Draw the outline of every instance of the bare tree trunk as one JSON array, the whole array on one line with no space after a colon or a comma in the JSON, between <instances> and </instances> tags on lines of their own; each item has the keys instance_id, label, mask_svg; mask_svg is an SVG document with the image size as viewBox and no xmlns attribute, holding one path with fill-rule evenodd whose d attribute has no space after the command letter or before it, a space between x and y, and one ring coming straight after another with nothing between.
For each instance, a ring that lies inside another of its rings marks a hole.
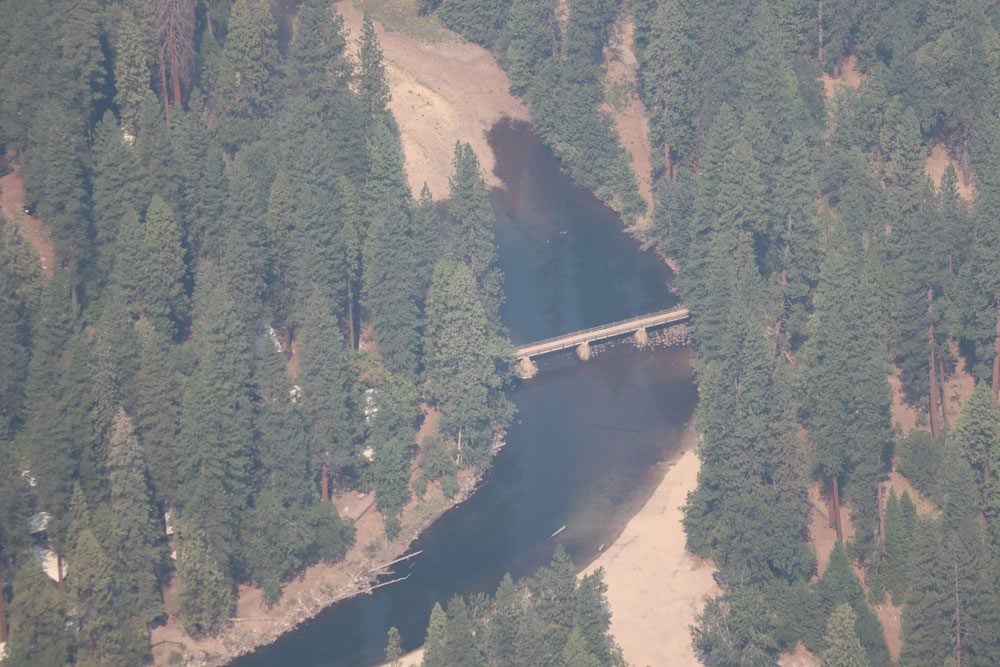
<instances>
[{"instance_id":1,"label":"bare tree trunk","mask_svg":"<svg viewBox=\"0 0 1000 667\"><path fill-rule=\"evenodd\" d=\"M670 153L670 147L669 143L665 143L664 150L665 165L666 177L669 183L674 181L673 174L673 168L672 161Z\"/></svg>"},{"instance_id":2,"label":"bare tree trunk","mask_svg":"<svg viewBox=\"0 0 1000 667\"><path fill-rule=\"evenodd\" d=\"M997 312L995 334L994 359L993 363L992 386L995 399L1000 403L1000 303L997 304Z\"/></svg>"},{"instance_id":3,"label":"bare tree trunk","mask_svg":"<svg viewBox=\"0 0 1000 667\"><path fill-rule=\"evenodd\" d=\"M836 475L832 475L832 489L834 512L834 520L837 539L839 543L843 543L843 531L841 519L841 514L838 479Z\"/></svg>"},{"instance_id":4,"label":"bare tree trunk","mask_svg":"<svg viewBox=\"0 0 1000 667\"><path fill-rule=\"evenodd\" d=\"M939 400L939 393L937 381L936 343L933 320L933 288L927 288L928 309L930 322L928 329L929 361L929 401L930 423L931 433L934 438L938 438L940 434L940 425L938 420Z\"/></svg>"},{"instance_id":5,"label":"bare tree trunk","mask_svg":"<svg viewBox=\"0 0 1000 667\"><path fill-rule=\"evenodd\" d=\"M56 555L57 575L56 581L57 589L62 593L64 586L62 571L63 573L62 559L61 555L57 551Z\"/></svg>"},{"instance_id":6,"label":"bare tree trunk","mask_svg":"<svg viewBox=\"0 0 1000 667\"><path fill-rule=\"evenodd\" d=\"M825 66L824 32L823 22L824 24L823 0L819 0L818 7L818 39L819 43L818 54L818 58L821 66Z\"/></svg>"},{"instance_id":7,"label":"bare tree trunk","mask_svg":"<svg viewBox=\"0 0 1000 667\"><path fill-rule=\"evenodd\" d=\"M0 579L0 642L6 642L8 639L8 628L6 614L6 610L4 590L4 585L2 579Z\"/></svg>"},{"instance_id":8,"label":"bare tree trunk","mask_svg":"<svg viewBox=\"0 0 1000 667\"><path fill-rule=\"evenodd\" d=\"M176 105L182 105L182 91L180 75L181 71L181 66L176 53L172 53L171 74L173 93L173 103Z\"/></svg>"},{"instance_id":9,"label":"bare tree trunk","mask_svg":"<svg viewBox=\"0 0 1000 667\"><path fill-rule=\"evenodd\" d=\"M946 431L950 429L950 425L947 413L947 393L946 389L947 385L944 369L944 364L942 360L938 359L938 365L937 369L938 383L940 394L941 416L943 429Z\"/></svg>"},{"instance_id":10,"label":"bare tree trunk","mask_svg":"<svg viewBox=\"0 0 1000 667\"><path fill-rule=\"evenodd\" d=\"M955 653L956 667L961 667L962 661L961 617L961 600L958 585L958 574L957 561L953 559L954 585L955 613Z\"/></svg>"},{"instance_id":11,"label":"bare tree trunk","mask_svg":"<svg viewBox=\"0 0 1000 667\"><path fill-rule=\"evenodd\" d=\"M347 314L349 334L348 342L351 350L357 350L358 341L357 340L355 324L355 310L354 281L348 277L347 286Z\"/></svg>"},{"instance_id":12,"label":"bare tree trunk","mask_svg":"<svg viewBox=\"0 0 1000 667\"><path fill-rule=\"evenodd\" d=\"M329 492L329 474L328 463L324 461L321 468L321 476L320 480L321 492L321 502L326 503L330 501Z\"/></svg>"},{"instance_id":13,"label":"bare tree trunk","mask_svg":"<svg viewBox=\"0 0 1000 667\"><path fill-rule=\"evenodd\" d=\"M171 110L168 91L165 64L162 57L161 57L159 65L162 100L165 112L168 129L171 123Z\"/></svg>"}]
</instances>

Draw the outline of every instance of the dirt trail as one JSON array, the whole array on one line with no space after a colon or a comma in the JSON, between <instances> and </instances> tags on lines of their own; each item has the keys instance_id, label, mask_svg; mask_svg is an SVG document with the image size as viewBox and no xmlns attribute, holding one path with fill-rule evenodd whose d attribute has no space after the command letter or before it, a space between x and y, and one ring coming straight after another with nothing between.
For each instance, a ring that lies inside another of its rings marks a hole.
<instances>
[{"instance_id":1,"label":"dirt trail","mask_svg":"<svg viewBox=\"0 0 1000 667\"><path fill-rule=\"evenodd\" d=\"M682 517L688 493L695 489L700 462L694 449L697 435L691 425L684 437L684 452L666 473L656 490L639 512L630 520L619 537L585 572L603 568L611 616L611 631L629 663L637 666L654 665L698 665L691 644L690 626L703 607L706 598L719 592L712 575L715 571L714 564L694 557L686 551Z\"/></svg>"},{"instance_id":2,"label":"dirt trail","mask_svg":"<svg viewBox=\"0 0 1000 667\"><path fill-rule=\"evenodd\" d=\"M644 107L638 95L638 62L632 48L634 27L629 6L625 4L613 29L609 47L604 50L605 71L603 84L605 101L601 108L612 117L620 141L630 157L631 167L635 176L640 195L647 205L647 211L651 213L653 209L651 150L648 138L648 123ZM648 212L636 221L637 228L643 229L647 226L650 216Z\"/></svg>"},{"instance_id":3,"label":"dirt trail","mask_svg":"<svg viewBox=\"0 0 1000 667\"><path fill-rule=\"evenodd\" d=\"M50 235L43 222L37 218L28 215L23 212L25 199L23 182L19 173L19 167L15 166L14 171L0 179L0 211L5 219L18 225L22 234L37 252L43 272L49 279L53 276L56 260Z\"/></svg>"},{"instance_id":4,"label":"dirt trail","mask_svg":"<svg viewBox=\"0 0 1000 667\"><path fill-rule=\"evenodd\" d=\"M494 186L500 183L493 174L494 158L484 134L504 115L519 120L531 120L527 108L510 94L507 76L490 53L481 47L462 41L460 37L451 33L455 39L431 43L401 32L389 31L376 21L376 31L380 40L387 69L392 98L389 106L400 128L407 173L412 192L416 196L426 181L435 199L447 198L449 187L448 183L456 140L469 143L478 157L488 184ZM345 0L338 3L337 7L354 39L361 34L362 15L352 3Z\"/></svg>"}]
</instances>

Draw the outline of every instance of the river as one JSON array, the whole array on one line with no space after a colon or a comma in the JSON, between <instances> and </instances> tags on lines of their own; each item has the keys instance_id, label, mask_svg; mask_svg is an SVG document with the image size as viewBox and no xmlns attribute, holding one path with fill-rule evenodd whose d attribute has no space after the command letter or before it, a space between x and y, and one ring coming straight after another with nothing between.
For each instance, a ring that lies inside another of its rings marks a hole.
<instances>
[{"instance_id":1,"label":"river","mask_svg":"<svg viewBox=\"0 0 1000 667\"><path fill-rule=\"evenodd\" d=\"M697 401L686 349L638 350L626 344L601 346L592 361L580 362L570 352L541 359L539 375L511 390L519 413L477 494L444 515L413 544L411 550L424 550L393 576L409 575L408 579L334 605L273 643L233 662L233 667L369 665L382 661L388 627L398 627L405 651L421 646L432 605L459 593L492 592L506 571L519 578L549 560L557 544L562 543L577 566L583 567L614 539L659 483L666 467L657 465L672 455ZM503 121L488 136L497 158L496 172L505 187L491 193L498 218L496 232L507 297L501 315L515 343L523 343L667 307L676 301L666 287L671 275L661 261L623 233L621 219L563 173L560 163L525 124Z\"/></svg>"}]
</instances>

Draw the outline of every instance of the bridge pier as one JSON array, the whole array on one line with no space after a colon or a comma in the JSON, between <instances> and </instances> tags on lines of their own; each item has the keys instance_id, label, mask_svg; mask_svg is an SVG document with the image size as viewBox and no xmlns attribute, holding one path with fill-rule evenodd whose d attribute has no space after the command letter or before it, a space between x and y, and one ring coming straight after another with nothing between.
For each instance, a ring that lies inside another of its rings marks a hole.
<instances>
[{"instance_id":1,"label":"bridge pier","mask_svg":"<svg viewBox=\"0 0 1000 667\"><path fill-rule=\"evenodd\" d=\"M634 335L634 340L636 347L643 348L647 346L649 341L647 331L645 327L642 327L637 330Z\"/></svg>"},{"instance_id":2,"label":"bridge pier","mask_svg":"<svg viewBox=\"0 0 1000 667\"><path fill-rule=\"evenodd\" d=\"M519 359L516 368L516 372L519 378L526 380L533 378L537 374L539 369L536 364L532 361L530 357L523 357Z\"/></svg>"},{"instance_id":3,"label":"bridge pier","mask_svg":"<svg viewBox=\"0 0 1000 667\"><path fill-rule=\"evenodd\" d=\"M581 361L588 361L591 357L591 353L590 346L588 341L584 341L576 347L576 353L578 357Z\"/></svg>"}]
</instances>

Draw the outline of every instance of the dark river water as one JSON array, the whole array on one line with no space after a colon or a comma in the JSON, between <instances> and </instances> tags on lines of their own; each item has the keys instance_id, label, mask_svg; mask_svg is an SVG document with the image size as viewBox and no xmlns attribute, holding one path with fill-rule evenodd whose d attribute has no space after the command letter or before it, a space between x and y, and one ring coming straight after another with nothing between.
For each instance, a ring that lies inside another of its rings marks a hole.
<instances>
[{"instance_id":1,"label":"dark river water","mask_svg":"<svg viewBox=\"0 0 1000 667\"><path fill-rule=\"evenodd\" d=\"M657 486L697 402L686 349L639 350L621 343L602 347L594 359L581 363L569 352L540 360L540 375L511 390L519 414L477 493L437 521L410 548L425 550L393 576L410 575L406 580L332 606L276 642L234 662L236 667L369 665L382 661L388 627L398 627L406 651L422 645L431 607L457 593L492 592L505 572L523 577L548 560L559 542L581 568L612 542ZM623 233L620 218L561 172L559 161L523 123L500 122L489 135L498 163L496 172L506 187L493 192L500 260L505 276L506 303L501 314L515 343L523 343L671 306L675 300L666 288L671 274L653 254L641 252L637 244Z\"/></svg>"}]
</instances>

